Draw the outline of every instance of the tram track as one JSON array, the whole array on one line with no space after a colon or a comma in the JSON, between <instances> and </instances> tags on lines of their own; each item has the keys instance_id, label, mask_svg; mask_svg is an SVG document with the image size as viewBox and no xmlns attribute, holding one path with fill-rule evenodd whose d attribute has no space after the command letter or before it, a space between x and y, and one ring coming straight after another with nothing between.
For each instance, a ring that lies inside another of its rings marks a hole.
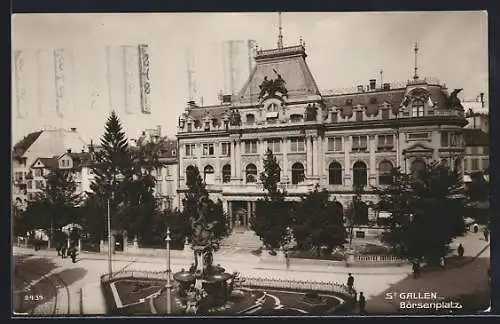
<instances>
[{"instance_id":1,"label":"tram track","mask_svg":"<svg viewBox=\"0 0 500 324\"><path fill-rule=\"evenodd\" d=\"M20 265L16 265L14 272L15 281L20 280L23 285L22 291L18 288L14 293L21 294L21 299L20 310L14 310L18 313L26 313L26 308L28 315L65 315L70 314L70 293L67 283L56 273L45 274L39 271L32 269L28 269ZM50 290L48 291L41 288L47 287ZM48 305L48 309L45 309L46 305ZM17 296L18 300L19 305L19 296ZM28 306L25 304L33 304Z\"/></svg>"}]
</instances>

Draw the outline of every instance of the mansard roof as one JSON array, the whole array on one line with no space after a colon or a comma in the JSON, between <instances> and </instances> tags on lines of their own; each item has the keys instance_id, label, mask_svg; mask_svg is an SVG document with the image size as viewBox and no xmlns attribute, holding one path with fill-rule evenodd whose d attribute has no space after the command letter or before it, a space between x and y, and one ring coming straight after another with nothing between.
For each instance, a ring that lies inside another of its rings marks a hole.
<instances>
[{"instance_id":1,"label":"mansard roof","mask_svg":"<svg viewBox=\"0 0 500 324\"><path fill-rule=\"evenodd\" d=\"M236 99L243 102L257 102L260 92L260 86L266 77L270 80L276 79L279 73L285 82L285 87L288 91L288 98L312 95L318 95L319 91L313 76L305 60L306 56L305 49L302 45L297 46L292 46L279 49L263 50L258 51L255 58L256 64L248 80L239 93Z\"/></svg>"},{"instance_id":2,"label":"mansard roof","mask_svg":"<svg viewBox=\"0 0 500 324\"><path fill-rule=\"evenodd\" d=\"M376 115L382 104L386 103L392 107L393 112L397 112L408 94L411 96L412 91L420 87L409 88L409 86L402 88L391 89L387 90L383 89L378 89L367 91L361 91L353 93L334 95L330 95L322 96L327 108L337 107L343 110L351 108L360 105L366 107L369 114ZM428 94L430 99L435 107L442 109L447 109L447 102L448 94L447 90L440 85L429 85L425 84L423 88Z\"/></svg>"}]
</instances>

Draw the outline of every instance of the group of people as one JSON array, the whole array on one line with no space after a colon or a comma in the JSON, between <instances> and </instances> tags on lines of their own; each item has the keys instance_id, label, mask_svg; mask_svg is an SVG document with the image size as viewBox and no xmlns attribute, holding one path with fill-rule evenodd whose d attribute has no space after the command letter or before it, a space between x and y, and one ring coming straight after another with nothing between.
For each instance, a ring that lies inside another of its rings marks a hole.
<instances>
[{"instance_id":1,"label":"group of people","mask_svg":"<svg viewBox=\"0 0 500 324\"><path fill-rule=\"evenodd\" d=\"M359 296L357 296L357 294L353 287L354 287L354 278L352 274L348 272L347 285L348 289L350 293L354 295L354 299L358 304L359 310L359 314L363 315L365 314L366 300L364 295L363 292L359 292Z\"/></svg>"},{"instance_id":2,"label":"group of people","mask_svg":"<svg viewBox=\"0 0 500 324\"><path fill-rule=\"evenodd\" d=\"M76 242L70 242L69 249L67 246L66 242L59 242L56 247L57 254L63 258L63 259L70 255L71 258L73 263L76 263L77 261L78 249L75 243Z\"/></svg>"}]
</instances>

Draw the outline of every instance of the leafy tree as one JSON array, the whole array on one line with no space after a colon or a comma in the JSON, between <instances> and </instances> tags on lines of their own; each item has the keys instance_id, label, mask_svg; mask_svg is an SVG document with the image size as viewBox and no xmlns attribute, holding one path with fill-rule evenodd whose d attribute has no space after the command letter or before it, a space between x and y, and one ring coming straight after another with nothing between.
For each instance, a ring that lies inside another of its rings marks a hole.
<instances>
[{"instance_id":1,"label":"leafy tree","mask_svg":"<svg viewBox=\"0 0 500 324\"><path fill-rule=\"evenodd\" d=\"M211 230L213 235L212 242L212 247L215 251L219 248L221 240L229 234L229 227L228 218L222 207L222 203L219 199L216 203L210 199L204 183L196 166L187 170L186 181L188 189L183 200L183 206L184 208L182 213L186 221L189 224L186 235L191 243L194 241L193 238L194 230L189 222L200 217L199 212L200 204L205 204L206 208L204 218L205 226L211 223L215 224Z\"/></svg>"},{"instance_id":2,"label":"leafy tree","mask_svg":"<svg viewBox=\"0 0 500 324\"><path fill-rule=\"evenodd\" d=\"M488 184L484 178L484 174L481 172L475 172L470 175L471 179L471 183L467 186L467 193L471 201L476 201L483 202L489 200L489 189Z\"/></svg>"},{"instance_id":3,"label":"leafy tree","mask_svg":"<svg viewBox=\"0 0 500 324\"><path fill-rule=\"evenodd\" d=\"M252 229L261 240L266 247L272 250L286 247L290 242L291 238L289 229L292 225L292 220L290 206L285 200L286 194L278 189L277 185L280 179L280 172L281 170L277 161L271 150L268 150L264 161L264 171L259 175L265 192L264 198L257 201L255 213L250 220L250 224Z\"/></svg>"},{"instance_id":4,"label":"leafy tree","mask_svg":"<svg viewBox=\"0 0 500 324\"><path fill-rule=\"evenodd\" d=\"M46 177L46 184L42 192L29 202L25 211L21 213L20 221L23 225L18 230L23 231L38 228L44 229L48 231L55 230L71 222L77 223L81 221L77 206L81 203L81 196L75 192L77 188L71 171L54 168L50 172Z\"/></svg>"},{"instance_id":5,"label":"leafy tree","mask_svg":"<svg viewBox=\"0 0 500 324\"><path fill-rule=\"evenodd\" d=\"M396 253L404 257L415 258L424 257L431 264L439 262L440 257L445 256L449 249L449 245L454 238L465 233L465 226L463 218L464 204L463 188L460 175L446 166L438 163L431 163L427 168L418 174L413 176L402 174L399 168L393 171L393 184L385 188L377 188L381 203L386 210L392 213L387 236L383 239L392 245Z\"/></svg>"},{"instance_id":6,"label":"leafy tree","mask_svg":"<svg viewBox=\"0 0 500 324\"><path fill-rule=\"evenodd\" d=\"M190 232L188 220L179 209L167 210L163 212L164 222L165 226L161 229L161 233L166 233L166 226L170 227L170 236L172 240L171 243L172 248L179 249L183 249L186 237L189 232Z\"/></svg>"},{"instance_id":7,"label":"leafy tree","mask_svg":"<svg viewBox=\"0 0 500 324\"><path fill-rule=\"evenodd\" d=\"M302 198L301 202L295 205L295 216L293 228L293 233L299 249L313 249L320 253L321 247L325 246L329 254L335 247L342 246L346 241L347 234L344 226L342 210L329 201L329 192L325 189L319 191L319 186L317 185L314 190L306 196Z\"/></svg>"}]
</instances>

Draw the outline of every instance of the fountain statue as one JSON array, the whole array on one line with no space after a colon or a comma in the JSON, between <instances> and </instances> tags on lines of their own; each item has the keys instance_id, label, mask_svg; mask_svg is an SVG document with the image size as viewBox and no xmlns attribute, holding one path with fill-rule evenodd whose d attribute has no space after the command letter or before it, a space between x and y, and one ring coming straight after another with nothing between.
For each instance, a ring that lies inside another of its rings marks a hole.
<instances>
[{"instance_id":1,"label":"fountain statue","mask_svg":"<svg viewBox=\"0 0 500 324\"><path fill-rule=\"evenodd\" d=\"M219 265L213 266L213 256L215 241L213 231L218 222L208 222L206 216L213 203L208 197L201 197L198 202L196 216L191 218L190 223L192 230L192 234L190 238L191 243L194 254L194 261L188 271L182 271L174 274L174 278L179 284L179 298L184 300L186 314L196 314L208 312L210 310L219 307L223 307L227 302L233 286L227 283L234 279L234 275L225 272L225 269Z\"/></svg>"}]
</instances>

